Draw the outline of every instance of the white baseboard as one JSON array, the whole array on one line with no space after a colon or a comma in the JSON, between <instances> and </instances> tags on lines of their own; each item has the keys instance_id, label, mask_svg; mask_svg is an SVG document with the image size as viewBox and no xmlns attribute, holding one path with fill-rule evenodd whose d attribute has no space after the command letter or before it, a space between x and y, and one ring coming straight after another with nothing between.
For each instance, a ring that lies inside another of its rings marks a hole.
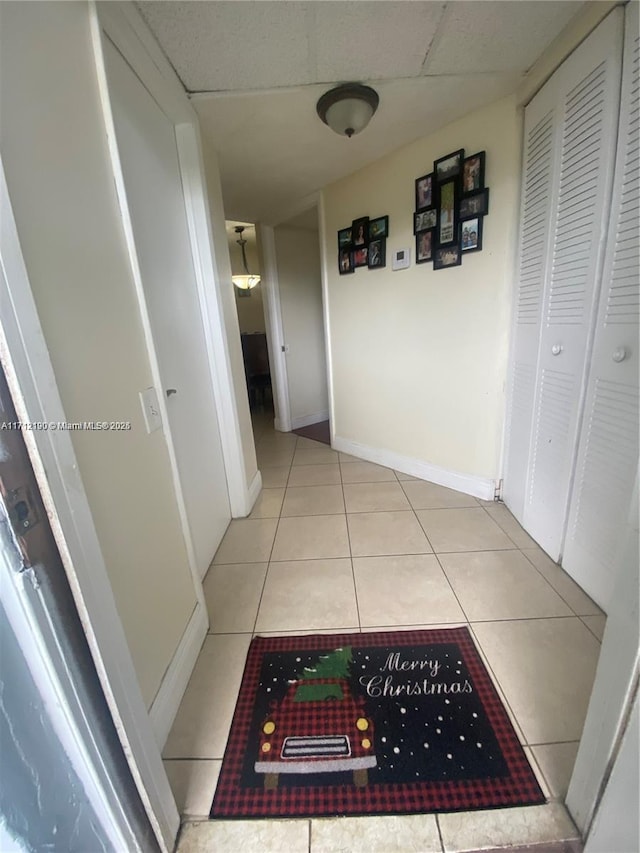
<instances>
[{"instance_id":1,"label":"white baseboard","mask_svg":"<svg viewBox=\"0 0 640 853\"><path fill-rule=\"evenodd\" d=\"M171 728L208 630L208 618L205 609L198 601L173 657L165 674L155 698L149 710L149 717L158 747L162 752Z\"/></svg>"},{"instance_id":2,"label":"white baseboard","mask_svg":"<svg viewBox=\"0 0 640 853\"><path fill-rule=\"evenodd\" d=\"M333 440L331 448L424 480L456 490L484 500L494 500L496 480L451 471L424 461L401 455L391 451L367 446L348 440L336 435Z\"/></svg>"},{"instance_id":3,"label":"white baseboard","mask_svg":"<svg viewBox=\"0 0 640 853\"><path fill-rule=\"evenodd\" d=\"M298 429L320 422L325 421L329 419L329 411L325 410L314 414L296 418L292 418L291 423L291 430Z\"/></svg>"},{"instance_id":4,"label":"white baseboard","mask_svg":"<svg viewBox=\"0 0 640 853\"><path fill-rule=\"evenodd\" d=\"M247 496L248 503L247 510L247 515L250 513L254 506L262 488L262 480L261 473L258 469L248 489Z\"/></svg>"}]
</instances>

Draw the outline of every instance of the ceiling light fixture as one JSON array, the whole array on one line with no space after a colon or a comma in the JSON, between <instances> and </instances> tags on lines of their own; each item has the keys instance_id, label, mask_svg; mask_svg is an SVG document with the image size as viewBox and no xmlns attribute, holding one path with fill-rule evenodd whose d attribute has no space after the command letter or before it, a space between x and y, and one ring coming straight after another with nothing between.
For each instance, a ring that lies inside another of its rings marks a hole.
<instances>
[{"instance_id":1,"label":"ceiling light fixture","mask_svg":"<svg viewBox=\"0 0 640 853\"><path fill-rule=\"evenodd\" d=\"M336 87L323 94L318 101L316 108L320 119L338 134L350 137L359 133L366 127L377 109L379 102L379 97L376 91L369 87L358 83L347 83Z\"/></svg>"},{"instance_id":2,"label":"ceiling light fixture","mask_svg":"<svg viewBox=\"0 0 640 853\"><path fill-rule=\"evenodd\" d=\"M243 237L244 226L235 226L235 232L240 235L237 241L241 248L242 258L245 274L241 275L233 275L232 280L235 286L242 290L247 290L253 288L260 283L260 276L250 274L247 263L246 257L245 246L247 242Z\"/></svg>"}]
</instances>

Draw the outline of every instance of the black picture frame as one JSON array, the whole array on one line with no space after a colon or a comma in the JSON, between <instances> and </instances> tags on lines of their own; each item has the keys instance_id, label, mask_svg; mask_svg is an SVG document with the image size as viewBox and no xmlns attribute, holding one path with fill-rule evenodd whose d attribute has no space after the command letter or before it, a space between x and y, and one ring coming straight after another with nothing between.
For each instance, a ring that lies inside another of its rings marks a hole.
<instances>
[{"instance_id":1,"label":"black picture frame","mask_svg":"<svg viewBox=\"0 0 640 853\"><path fill-rule=\"evenodd\" d=\"M378 237L369 241L368 250L368 257L367 261L369 269L375 269L384 268L386 265L386 238L382 237Z\"/></svg>"},{"instance_id":2,"label":"black picture frame","mask_svg":"<svg viewBox=\"0 0 640 853\"><path fill-rule=\"evenodd\" d=\"M349 247L345 247L339 248L338 257L338 263L339 273L342 275L349 274L354 272L353 259L353 255L350 245Z\"/></svg>"},{"instance_id":3,"label":"black picture frame","mask_svg":"<svg viewBox=\"0 0 640 853\"><path fill-rule=\"evenodd\" d=\"M462 220L459 225L460 231L460 246L462 254L468 254L473 252L482 250L483 220L483 216L477 216L471 219Z\"/></svg>"},{"instance_id":4,"label":"black picture frame","mask_svg":"<svg viewBox=\"0 0 640 853\"><path fill-rule=\"evenodd\" d=\"M461 191L464 196L467 193L472 193L485 188L485 163L486 151L481 151L464 158L462 167L461 180Z\"/></svg>"},{"instance_id":5,"label":"black picture frame","mask_svg":"<svg viewBox=\"0 0 640 853\"><path fill-rule=\"evenodd\" d=\"M428 209L433 206L434 173L432 172L421 177L415 180L415 208L416 212Z\"/></svg>"},{"instance_id":6,"label":"black picture frame","mask_svg":"<svg viewBox=\"0 0 640 853\"><path fill-rule=\"evenodd\" d=\"M438 212L437 208L434 207L419 211L414 212L414 226L413 231L414 235L422 231L431 229L437 227L438 217Z\"/></svg>"},{"instance_id":7,"label":"black picture frame","mask_svg":"<svg viewBox=\"0 0 640 853\"><path fill-rule=\"evenodd\" d=\"M433 266L434 270L438 270L461 265L462 259L462 252L459 244L455 243L451 245L436 248L433 254Z\"/></svg>"},{"instance_id":8,"label":"black picture frame","mask_svg":"<svg viewBox=\"0 0 640 853\"><path fill-rule=\"evenodd\" d=\"M448 246L457 241L459 236L458 224L459 220L458 211L459 196L458 187L459 183L457 177L440 183L438 190L438 211L436 231L436 243L438 247Z\"/></svg>"},{"instance_id":9,"label":"black picture frame","mask_svg":"<svg viewBox=\"0 0 640 853\"><path fill-rule=\"evenodd\" d=\"M340 229L337 233L338 235L338 246L339 250L346 247L350 247L352 244L352 227Z\"/></svg>"},{"instance_id":10,"label":"black picture frame","mask_svg":"<svg viewBox=\"0 0 640 853\"><path fill-rule=\"evenodd\" d=\"M352 245L354 249L356 249L367 245L369 240L369 217L362 217L352 221Z\"/></svg>"},{"instance_id":11,"label":"black picture frame","mask_svg":"<svg viewBox=\"0 0 640 853\"><path fill-rule=\"evenodd\" d=\"M459 208L459 216L460 220L464 220L481 216L487 215L489 208L489 188L484 189L464 195L460 201Z\"/></svg>"},{"instance_id":12,"label":"black picture frame","mask_svg":"<svg viewBox=\"0 0 640 853\"><path fill-rule=\"evenodd\" d=\"M435 229L430 229L419 232L415 234L415 242L416 264L427 263L433 259Z\"/></svg>"},{"instance_id":13,"label":"black picture frame","mask_svg":"<svg viewBox=\"0 0 640 853\"><path fill-rule=\"evenodd\" d=\"M385 215L369 219L368 237L370 242L375 239L386 238L389 236L389 216Z\"/></svg>"},{"instance_id":14,"label":"black picture frame","mask_svg":"<svg viewBox=\"0 0 640 853\"><path fill-rule=\"evenodd\" d=\"M358 246L359 247L354 246L351 253L352 257L352 264L354 269L368 266L368 245Z\"/></svg>"},{"instance_id":15,"label":"black picture frame","mask_svg":"<svg viewBox=\"0 0 640 853\"><path fill-rule=\"evenodd\" d=\"M460 149L434 161L434 171L435 179L438 183L442 183L460 175L464 158L464 149Z\"/></svg>"}]
</instances>

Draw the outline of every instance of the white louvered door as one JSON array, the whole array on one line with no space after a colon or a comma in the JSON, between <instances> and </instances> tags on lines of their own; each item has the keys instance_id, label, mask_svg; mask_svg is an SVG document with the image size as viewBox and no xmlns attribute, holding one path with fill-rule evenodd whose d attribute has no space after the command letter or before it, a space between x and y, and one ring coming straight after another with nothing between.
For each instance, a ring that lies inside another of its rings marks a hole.
<instances>
[{"instance_id":1,"label":"white louvered door","mask_svg":"<svg viewBox=\"0 0 640 853\"><path fill-rule=\"evenodd\" d=\"M578 454L563 561L564 567L606 611L617 547L617 534L628 513L638 463L639 397L640 242L639 237L640 200L639 131L639 28L637 4L629 4L627 11L620 123L609 234L603 274L603 282L585 406L585 416Z\"/></svg>"},{"instance_id":2,"label":"white louvered door","mask_svg":"<svg viewBox=\"0 0 640 853\"><path fill-rule=\"evenodd\" d=\"M622 13L613 12L565 62L525 110L526 163L524 175L517 306L510 389L510 418L505 478L505 500L526 529L554 559L559 559L567 516L569 492L581 419L587 361L603 257L613 168L611 152L615 142L618 115L622 35Z\"/></svg>"}]
</instances>

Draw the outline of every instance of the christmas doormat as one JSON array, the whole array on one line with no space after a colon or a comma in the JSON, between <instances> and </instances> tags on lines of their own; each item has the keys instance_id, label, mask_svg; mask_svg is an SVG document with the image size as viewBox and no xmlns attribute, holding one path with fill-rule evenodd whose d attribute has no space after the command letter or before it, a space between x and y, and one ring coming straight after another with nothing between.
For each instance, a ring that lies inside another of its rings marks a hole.
<instances>
[{"instance_id":1,"label":"christmas doormat","mask_svg":"<svg viewBox=\"0 0 640 853\"><path fill-rule=\"evenodd\" d=\"M545 799L467 628L435 630L257 638L251 644L210 817L215 818L284 817L393 814L464 810L539 804Z\"/></svg>"}]
</instances>

